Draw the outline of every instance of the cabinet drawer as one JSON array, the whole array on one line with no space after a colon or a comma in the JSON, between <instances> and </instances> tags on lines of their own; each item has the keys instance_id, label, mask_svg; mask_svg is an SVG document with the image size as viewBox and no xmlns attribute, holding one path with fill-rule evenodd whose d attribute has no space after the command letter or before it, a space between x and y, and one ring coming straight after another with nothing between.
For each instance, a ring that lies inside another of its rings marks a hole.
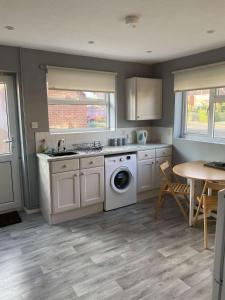
<instances>
[{"instance_id":1,"label":"cabinet drawer","mask_svg":"<svg viewBox=\"0 0 225 300\"><path fill-rule=\"evenodd\" d=\"M153 150L148 150L138 151L138 155L137 155L138 157L139 162L140 160L144 160L152 158L155 158L155 149L151 149Z\"/></svg>"},{"instance_id":2,"label":"cabinet drawer","mask_svg":"<svg viewBox=\"0 0 225 300\"><path fill-rule=\"evenodd\" d=\"M103 166L104 166L104 157L102 156L96 156L98 157L93 157L81 158L80 161L80 169L86 169L94 167Z\"/></svg>"},{"instance_id":3,"label":"cabinet drawer","mask_svg":"<svg viewBox=\"0 0 225 300\"><path fill-rule=\"evenodd\" d=\"M66 160L63 160L51 162L51 167L50 169L52 173L57 173L69 171L73 171L79 169L79 160L77 159L70 159Z\"/></svg>"},{"instance_id":4,"label":"cabinet drawer","mask_svg":"<svg viewBox=\"0 0 225 300\"><path fill-rule=\"evenodd\" d=\"M156 157L168 156L172 155L172 148L170 147L166 147L164 148L160 148L156 149Z\"/></svg>"}]
</instances>

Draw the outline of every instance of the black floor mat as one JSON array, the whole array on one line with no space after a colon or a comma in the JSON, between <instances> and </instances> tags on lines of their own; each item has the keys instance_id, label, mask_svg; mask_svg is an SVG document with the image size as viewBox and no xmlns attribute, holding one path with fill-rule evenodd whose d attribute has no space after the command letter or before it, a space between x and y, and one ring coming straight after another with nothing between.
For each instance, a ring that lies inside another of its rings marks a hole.
<instances>
[{"instance_id":1,"label":"black floor mat","mask_svg":"<svg viewBox=\"0 0 225 300\"><path fill-rule=\"evenodd\" d=\"M10 225L11 225L22 222L22 221L17 211L12 211L14 212L3 213L5 214L0 214L0 227L4 227Z\"/></svg>"}]
</instances>

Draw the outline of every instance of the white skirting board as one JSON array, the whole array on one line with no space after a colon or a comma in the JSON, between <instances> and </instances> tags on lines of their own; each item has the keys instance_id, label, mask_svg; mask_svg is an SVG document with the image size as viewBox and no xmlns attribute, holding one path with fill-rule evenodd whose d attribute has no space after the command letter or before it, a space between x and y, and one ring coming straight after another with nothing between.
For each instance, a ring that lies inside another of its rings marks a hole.
<instances>
[{"instance_id":1,"label":"white skirting board","mask_svg":"<svg viewBox=\"0 0 225 300\"><path fill-rule=\"evenodd\" d=\"M59 213L52 215L44 215L44 217L49 224L57 224L72 220L87 216L93 214L101 212L103 212L103 203L99 203L97 204L85 207L75 209L70 211Z\"/></svg>"},{"instance_id":2,"label":"white skirting board","mask_svg":"<svg viewBox=\"0 0 225 300\"><path fill-rule=\"evenodd\" d=\"M159 189L154 189L154 190L143 192L137 194L137 202L138 202L149 199L154 198L156 198L157 197L159 193Z\"/></svg>"},{"instance_id":3,"label":"white skirting board","mask_svg":"<svg viewBox=\"0 0 225 300\"><path fill-rule=\"evenodd\" d=\"M29 215L32 214L40 213L40 208L34 209L27 209L25 206L24 209L25 213Z\"/></svg>"}]
</instances>

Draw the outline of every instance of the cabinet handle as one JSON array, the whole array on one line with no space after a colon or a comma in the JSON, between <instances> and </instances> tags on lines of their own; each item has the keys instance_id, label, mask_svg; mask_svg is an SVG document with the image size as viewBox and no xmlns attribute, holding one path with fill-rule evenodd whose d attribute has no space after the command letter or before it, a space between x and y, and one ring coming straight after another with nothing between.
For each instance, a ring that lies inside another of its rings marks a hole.
<instances>
[{"instance_id":1,"label":"cabinet handle","mask_svg":"<svg viewBox=\"0 0 225 300\"><path fill-rule=\"evenodd\" d=\"M67 165L65 164L61 167L63 168L67 168Z\"/></svg>"},{"instance_id":2,"label":"cabinet handle","mask_svg":"<svg viewBox=\"0 0 225 300\"><path fill-rule=\"evenodd\" d=\"M137 116L137 119L141 118L139 117L141 116Z\"/></svg>"},{"instance_id":3,"label":"cabinet handle","mask_svg":"<svg viewBox=\"0 0 225 300\"><path fill-rule=\"evenodd\" d=\"M90 161L90 164L94 164L94 161Z\"/></svg>"},{"instance_id":4,"label":"cabinet handle","mask_svg":"<svg viewBox=\"0 0 225 300\"><path fill-rule=\"evenodd\" d=\"M76 174L73 176L77 177L79 175Z\"/></svg>"},{"instance_id":5,"label":"cabinet handle","mask_svg":"<svg viewBox=\"0 0 225 300\"><path fill-rule=\"evenodd\" d=\"M79 174L82 176L85 174L82 172Z\"/></svg>"},{"instance_id":6,"label":"cabinet handle","mask_svg":"<svg viewBox=\"0 0 225 300\"><path fill-rule=\"evenodd\" d=\"M149 156L147 155L149 154L145 154L145 157Z\"/></svg>"}]
</instances>

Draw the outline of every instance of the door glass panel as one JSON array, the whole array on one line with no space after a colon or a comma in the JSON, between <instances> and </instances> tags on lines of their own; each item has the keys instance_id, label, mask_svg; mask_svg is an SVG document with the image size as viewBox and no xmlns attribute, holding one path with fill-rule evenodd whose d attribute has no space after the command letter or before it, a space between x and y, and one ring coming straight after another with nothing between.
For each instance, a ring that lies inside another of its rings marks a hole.
<instances>
[{"instance_id":1,"label":"door glass panel","mask_svg":"<svg viewBox=\"0 0 225 300\"><path fill-rule=\"evenodd\" d=\"M124 170L123 171L119 171L116 175L114 179L114 183L116 188L122 190L126 188L129 184L129 180L130 176L128 171Z\"/></svg>"},{"instance_id":2,"label":"door glass panel","mask_svg":"<svg viewBox=\"0 0 225 300\"><path fill-rule=\"evenodd\" d=\"M9 132L8 119L8 115L7 98L6 87L5 83L0 83L0 155L2 154L9 153L10 151L10 144L5 142L9 139Z\"/></svg>"}]
</instances>

